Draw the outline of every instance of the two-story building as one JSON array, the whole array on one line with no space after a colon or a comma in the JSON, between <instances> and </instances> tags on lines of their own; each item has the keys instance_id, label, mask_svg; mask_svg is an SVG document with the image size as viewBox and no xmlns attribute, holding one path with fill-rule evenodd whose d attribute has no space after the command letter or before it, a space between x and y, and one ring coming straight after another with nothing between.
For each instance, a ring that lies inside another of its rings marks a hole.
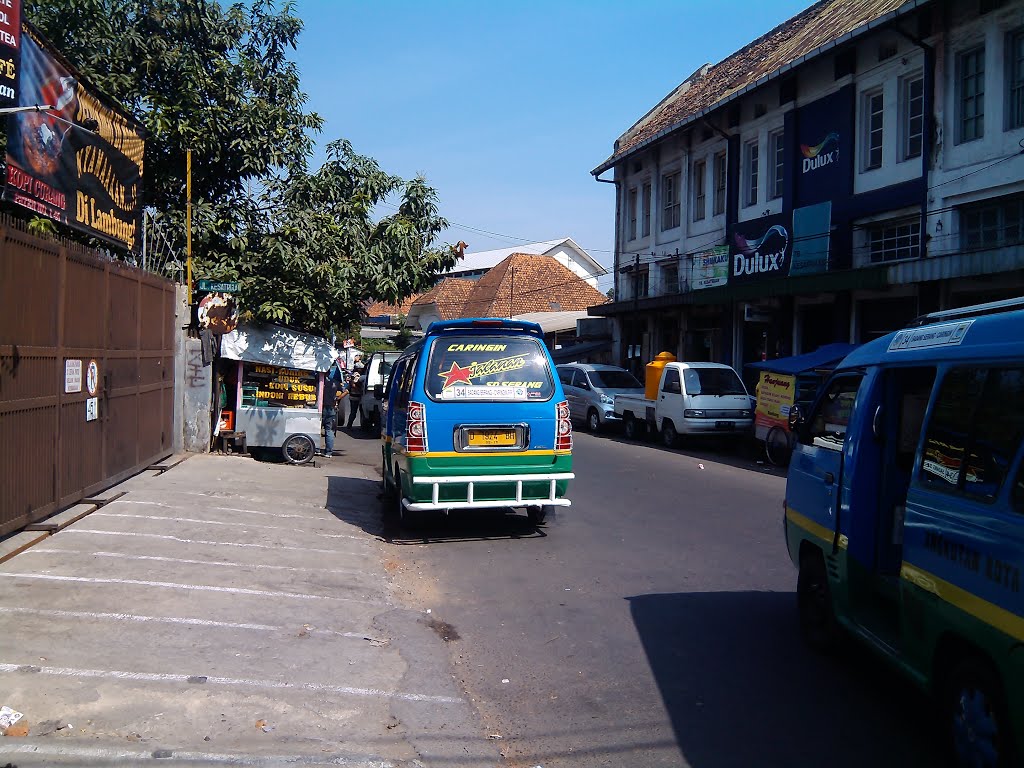
<instances>
[{"instance_id":1,"label":"two-story building","mask_svg":"<svg viewBox=\"0 0 1024 768\"><path fill-rule=\"evenodd\" d=\"M615 302L590 309L615 320L617 359L636 369L664 349L684 359L726 362L741 370L746 362L809 351L831 341L864 342L895 329L924 312L1024 294L1024 0L822 0L715 65L703 65L616 141L613 154L592 172L597 178L611 171L616 191Z\"/></svg>"}]
</instances>

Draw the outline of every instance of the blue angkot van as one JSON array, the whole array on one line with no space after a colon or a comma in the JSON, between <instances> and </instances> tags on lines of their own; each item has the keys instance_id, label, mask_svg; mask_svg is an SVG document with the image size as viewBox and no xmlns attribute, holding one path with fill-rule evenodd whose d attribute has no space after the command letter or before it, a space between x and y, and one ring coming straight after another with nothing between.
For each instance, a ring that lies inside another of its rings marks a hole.
<instances>
[{"instance_id":1,"label":"blue angkot van","mask_svg":"<svg viewBox=\"0 0 1024 768\"><path fill-rule=\"evenodd\" d=\"M798 568L797 593L801 631L811 647L835 650L840 629L862 641L937 699L948 755L960 766L1020 766L1024 747L1024 598L1021 575L1024 564L1024 298L926 315L911 326L858 348L840 363L823 386L807 415L794 417L796 438L787 478L784 525L790 558Z\"/></svg>"},{"instance_id":2,"label":"blue angkot van","mask_svg":"<svg viewBox=\"0 0 1024 768\"><path fill-rule=\"evenodd\" d=\"M490 317L431 323L423 339L407 348L393 366L386 395L382 429L382 472L385 489L394 498L394 511L404 520L410 513L507 507L525 508L532 522L540 525L551 508L572 503L565 497L572 474L572 430L568 405L538 324Z\"/></svg>"}]
</instances>

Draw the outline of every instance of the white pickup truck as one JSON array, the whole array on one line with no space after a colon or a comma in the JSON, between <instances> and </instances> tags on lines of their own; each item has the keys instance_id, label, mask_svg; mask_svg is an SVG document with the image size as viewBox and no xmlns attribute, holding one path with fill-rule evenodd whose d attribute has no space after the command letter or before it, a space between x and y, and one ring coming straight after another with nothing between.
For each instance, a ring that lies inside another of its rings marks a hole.
<instances>
[{"instance_id":1,"label":"white pickup truck","mask_svg":"<svg viewBox=\"0 0 1024 768\"><path fill-rule=\"evenodd\" d=\"M753 412L751 400L740 378L732 368L722 364L698 362L669 362L662 371L656 399L648 399L642 394L617 394L614 399L614 412L622 419L626 437L635 440L645 433L656 434L660 432L663 443L669 447L674 446L681 435L716 435L740 437L748 435L753 423Z\"/></svg>"},{"instance_id":2,"label":"white pickup truck","mask_svg":"<svg viewBox=\"0 0 1024 768\"><path fill-rule=\"evenodd\" d=\"M401 356L401 351L377 351L372 354L364 369L364 393L360 402L360 426L365 431L375 431L379 432L381 424L382 404L383 393L386 389L393 363Z\"/></svg>"}]
</instances>

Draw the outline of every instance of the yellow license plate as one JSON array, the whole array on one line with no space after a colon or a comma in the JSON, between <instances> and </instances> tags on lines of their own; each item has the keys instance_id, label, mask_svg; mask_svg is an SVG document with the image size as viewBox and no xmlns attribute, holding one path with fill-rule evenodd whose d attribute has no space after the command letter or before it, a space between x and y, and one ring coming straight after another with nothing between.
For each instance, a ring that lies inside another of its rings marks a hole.
<instances>
[{"instance_id":1,"label":"yellow license plate","mask_svg":"<svg viewBox=\"0 0 1024 768\"><path fill-rule=\"evenodd\" d=\"M515 430L469 430L468 435L468 446L481 446L490 447L497 446L502 447L515 445L517 441Z\"/></svg>"}]
</instances>

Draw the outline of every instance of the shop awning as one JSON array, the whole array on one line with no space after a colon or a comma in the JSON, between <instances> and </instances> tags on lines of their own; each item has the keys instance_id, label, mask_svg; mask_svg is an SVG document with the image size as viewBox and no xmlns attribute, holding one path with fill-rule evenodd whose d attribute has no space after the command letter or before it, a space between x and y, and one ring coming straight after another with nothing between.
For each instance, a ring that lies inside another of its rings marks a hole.
<instances>
[{"instance_id":1,"label":"shop awning","mask_svg":"<svg viewBox=\"0 0 1024 768\"><path fill-rule=\"evenodd\" d=\"M334 348L327 339L278 326L268 325L240 325L236 330L224 335L221 342L221 356L231 359L310 371L326 372L334 361L342 353Z\"/></svg>"},{"instance_id":2,"label":"shop awning","mask_svg":"<svg viewBox=\"0 0 1024 768\"><path fill-rule=\"evenodd\" d=\"M797 374L814 370L833 367L858 346L846 343L832 343L820 347L815 351L799 355L752 363L748 363L745 367L756 370L765 370L782 374Z\"/></svg>"}]
</instances>

